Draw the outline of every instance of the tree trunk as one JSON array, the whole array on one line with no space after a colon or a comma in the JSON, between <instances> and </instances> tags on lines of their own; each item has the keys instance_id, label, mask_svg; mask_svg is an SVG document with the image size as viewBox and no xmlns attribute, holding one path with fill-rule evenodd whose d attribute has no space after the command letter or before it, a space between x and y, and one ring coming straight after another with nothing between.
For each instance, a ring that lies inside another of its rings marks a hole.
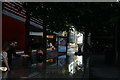
<instances>
[{"instance_id":1,"label":"tree trunk","mask_svg":"<svg viewBox=\"0 0 120 80\"><path fill-rule=\"evenodd\" d=\"M120 65L120 48L119 50L120 46L120 42L119 44L120 38L119 40L120 34L120 32L119 23L120 25L119 21L118 21L115 26L115 34L114 32L115 36L114 34L115 40L115 64L116 64Z\"/></svg>"},{"instance_id":2,"label":"tree trunk","mask_svg":"<svg viewBox=\"0 0 120 80\"><path fill-rule=\"evenodd\" d=\"M88 48L88 44L87 46L88 42L88 32L86 26L84 32L85 33L84 36L84 44L83 42L84 46L83 51L86 52L87 52Z\"/></svg>"},{"instance_id":3,"label":"tree trunk","mask_svg":"<svg viewBox=\"0 0 120 80\"><path fill-rule=\"evenodd\" d=\"M119 40L118 45L118 61L120 67L120 27L118 27L118 42ZM119 24L120 24L120 23L119 22Z\"/></svg>"},{"instance_id":4,"label":"tree trunk","mask_svg":"<svg viewBox=\"0 0 120 80\"><path fill-rule=\"evenodd\" d=\"M120 22L118 22L117 29L117 43L115 44L117 44L118 56L118 61L117 62L119 66L120 64L120 26L119 28ZM118 19L118 21L119 21L119 20Z\"/></svg>"}]
</instances>

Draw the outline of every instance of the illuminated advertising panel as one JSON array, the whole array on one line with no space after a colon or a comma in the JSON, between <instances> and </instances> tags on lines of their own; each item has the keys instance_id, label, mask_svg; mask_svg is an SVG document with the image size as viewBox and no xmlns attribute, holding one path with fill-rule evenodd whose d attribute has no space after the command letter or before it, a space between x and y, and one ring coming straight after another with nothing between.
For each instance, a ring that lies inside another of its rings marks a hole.
<instances>
[{"instance_id":1,"label":"illuminated advertising panel","mask_svg":"<svg viewBox=\"0 0 120 80\"><path fill-rule=\"evenodd\" d=\"M69 34L69 41L70 43L74 43L75 41L75 37L74 32L71 31Z\"/></svg>"},{"instance_id":2,"label":"illuminated advertising panel","mask_svg":"<svg viewBox=\"0 0 120 80\"><path fill-rule=\"evenodd\" d=\"M47 38L54 38L54 35L47 35Z\"/></svg>"},{"instance_id":3,"label":"illuminated advertising panel","mask_svg":"<svg viewBox=\"0 0 120 80\"><path fill-rule=\"evenodd\" d=\"M78 34L77 35L77 44L82 44L83 42L83 35L84 34L80 33Z\"/></svg>"},{"instance_id":4,"label":"illuminated advertising panel","mask_svg":"<svg viewBox=\"0 0 120 80\"><path fill-rule=\"evenodd\" d=\"M66 48L67 42L67 38L63 37L59 37L58 40L58 52L67 52L67 46Z\"/></svg>"}]
</instances>

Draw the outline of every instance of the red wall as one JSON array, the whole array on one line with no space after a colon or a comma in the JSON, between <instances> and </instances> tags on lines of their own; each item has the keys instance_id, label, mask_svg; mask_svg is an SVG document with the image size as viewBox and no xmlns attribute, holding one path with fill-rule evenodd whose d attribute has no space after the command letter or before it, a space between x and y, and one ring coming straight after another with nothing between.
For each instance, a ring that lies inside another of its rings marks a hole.
<instances>
[{"instance_id":1,"label":"red wall","mask_svg":"<svg viewBox=\"0 0 120 80\"><path fill-rule=\"evenodd\" d=\"M3 13L2 18L2 39L3 41L7 40L8 41L17 40L18 44L17 49L19 50L23 50L24 49L25 39L25 23L16 19L13 18L5 15Z\"/></svg>"}]
</instances>

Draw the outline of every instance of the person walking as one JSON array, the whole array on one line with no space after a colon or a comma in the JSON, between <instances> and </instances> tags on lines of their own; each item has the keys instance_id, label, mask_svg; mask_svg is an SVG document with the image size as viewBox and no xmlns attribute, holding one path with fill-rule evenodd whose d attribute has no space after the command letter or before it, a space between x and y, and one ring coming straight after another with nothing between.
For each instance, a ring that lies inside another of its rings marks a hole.
<instances>
[{"instance_id":1,"label":"person walking","mask_svg":"<svg viewBox=\"0 0 120 80\"><path fill-rule=\"evenodd\" d=\"M42 61L46 60L46 56L45 52L42 47L39 47L36 52L36 58L38 62L44 62Z\"/></svg>"},{"instance_id":2,"label":"person walking","mask_svg":"<svg viewBox=\"0 0 120 80\"><path fill-rule=\"evenodd\" d=\"M2 67L7 67L7 71L10 71L10 68L8 64L8 55L7 50L8 52L9 48L7 44L8 43L5 43L2 48L2 50L0 54L1 54Z\"/></svg>"},{"instance_id":3,"label":"person walking","mask_svg":"<svg viewBox=\"0 0 120 80\"><path fill-rule=\"evenodd\" d=\"M49 54L44 50L42 46L38 48L36 52L36 55L37 63L45 63L47 58L46 56L49 55L47 56L53 57L55 57Z\"/></svg>"},{"instance_id":4,"label":"person walking","mask_svg":"<svg viewBox=\"0 0 120 80\"><path fill-rule=\"evenodd\" d=\"M9 46L9 50L7 51L8 55L8 63L11 70L12 68L12 58L15 57L20 57L20 55L16 54L15 47L17 46L17 42L16 41L12 41L14 42L11 42Z\"/></svg>"}]
</instances>

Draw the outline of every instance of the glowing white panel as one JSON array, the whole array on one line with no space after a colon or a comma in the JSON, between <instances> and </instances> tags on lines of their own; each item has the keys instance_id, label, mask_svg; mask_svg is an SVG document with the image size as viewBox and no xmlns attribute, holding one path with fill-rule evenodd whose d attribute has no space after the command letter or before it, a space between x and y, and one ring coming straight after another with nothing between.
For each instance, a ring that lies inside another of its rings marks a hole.
<instances>
[{"instance_id":1,"label":"glowing white panel","mask_svg":"<svg viewBox=\"0 0 120 80\"><path fill-rule=\"evenodd\" d=\"M76 36L78 36L77 41L78 44L82 44L83 42L83 35L84 34L80 33Z\"/></svg>"},{"instance_id":2,"label":"glowing white panel","mask_svg":"<svg viewBox=\"0 0 120 80\"><path fill-rule=\"evenodd\" d=\"M43 32L30 32L29 35L39 36L43 36Z\"/></svg>"}]
</instances>

